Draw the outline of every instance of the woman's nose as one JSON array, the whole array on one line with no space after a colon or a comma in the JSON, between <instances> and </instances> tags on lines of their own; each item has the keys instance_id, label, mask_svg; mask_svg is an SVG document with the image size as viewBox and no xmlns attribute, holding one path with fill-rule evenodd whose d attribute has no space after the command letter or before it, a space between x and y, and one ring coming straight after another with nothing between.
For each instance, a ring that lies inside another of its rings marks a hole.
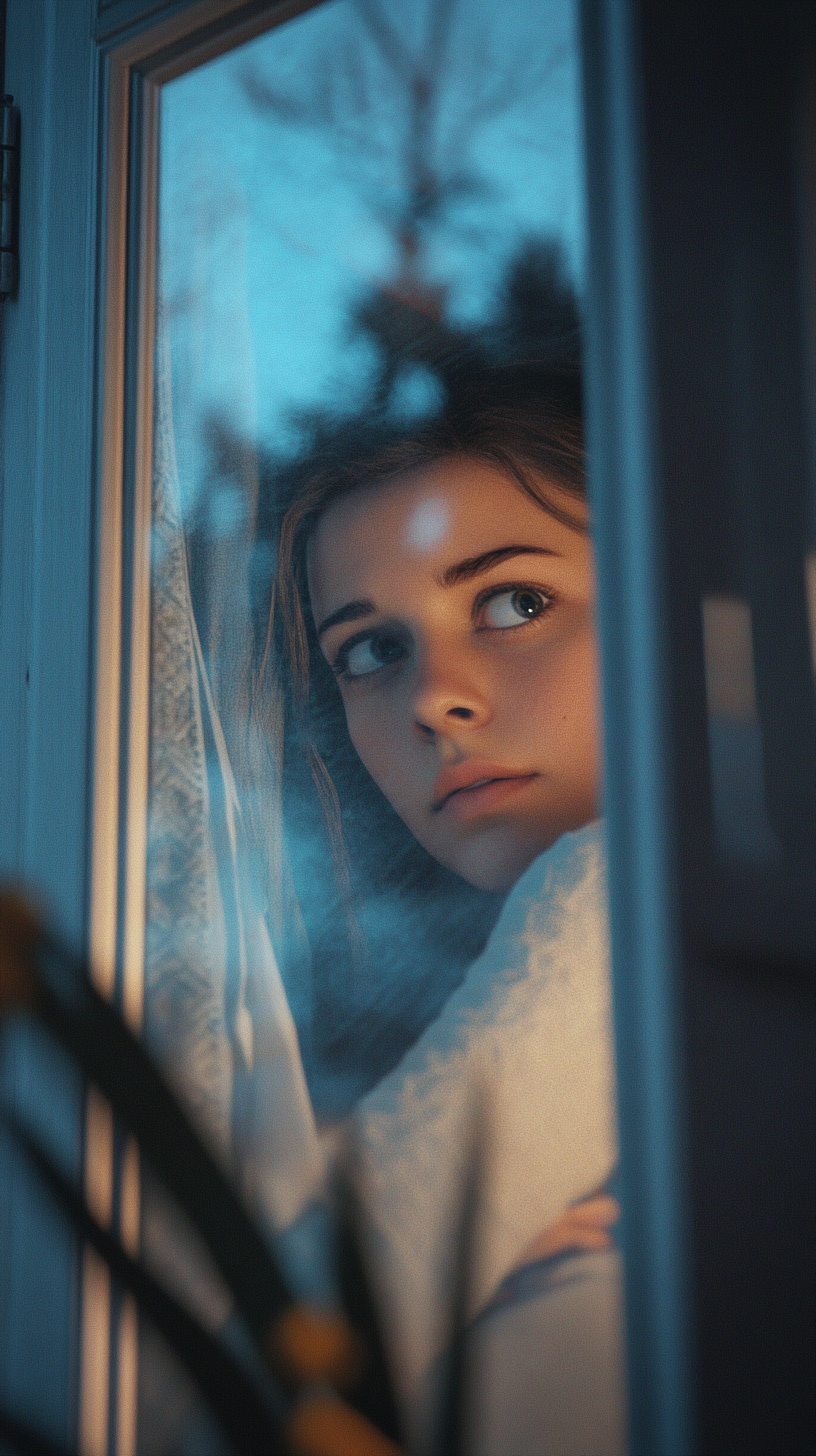
<instances>
[{"instance_id":1,"label":"woman's nose","mask_svg":"<svg viewBox=\"0 0 816 1456\"><path fill-rule=\"evenodd\" d=\"M485 683L480 682L478 673L462 656L461 652L451 651L420 662L413 706L414 720L424 736L453 733L465 726L472 727L481 726L489 720L492 713Z\"/></svg>"}]
</instances>

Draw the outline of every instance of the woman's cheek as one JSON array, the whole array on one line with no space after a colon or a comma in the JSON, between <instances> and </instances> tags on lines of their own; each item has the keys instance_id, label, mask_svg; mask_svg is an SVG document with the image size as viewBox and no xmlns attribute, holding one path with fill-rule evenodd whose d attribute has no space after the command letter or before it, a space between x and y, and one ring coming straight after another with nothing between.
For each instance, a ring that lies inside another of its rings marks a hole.
<instances>
[{"instance_id":1,"label":"woman's cheek","mask_svg":"<svg viewBox=\"0 0 816 1456\"><path fill-rule=\"evenodd\" d=\"M370 761L371 755L370 751L375 740L371 730L370 715L361 710L360 704L353 698L345 697L344 703L348 730L353 746L366 767L372 772Z\"/></svg>"},{"instance_id":2,"label":"woman's cheek","mask_svg":"<svg viewBox=\"0 0 816 1456\"><path fill-rule=\"evenodd\" d=\"M363 764L381 791L414 834L419 836L423 819L423 813L420 765L411 752L411 744L405 741L404 726L400 715L389 711L381 706L376 713L360 715L354 723L349 720L349 730L352 742Z\"/></svg>"},{"instance_id":3,"label":"woman's cheek","mask_svg":"<svg viewBox=\"0 0 816 1456\"><path fill-rule=\"evenodd\" d=\"M346 700L347 724L352 743L363 764L387 797L391 799L388 780L393 771L393 760L394 728L387 714L374 703L350 702Z\"/></svg>"}]
</instances>

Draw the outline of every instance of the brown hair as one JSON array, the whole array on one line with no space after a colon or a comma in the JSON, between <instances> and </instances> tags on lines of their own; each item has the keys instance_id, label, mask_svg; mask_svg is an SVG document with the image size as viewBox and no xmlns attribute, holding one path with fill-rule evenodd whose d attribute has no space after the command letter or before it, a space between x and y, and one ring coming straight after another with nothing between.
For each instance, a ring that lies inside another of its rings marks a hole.
<instances>
[{"instance_id":1,"label":"brown hair","mask_svg":"<svg viewBox=\"0 0 816 1456\"><path fill-rule=\"evenodd\" d=\"M275 574L254 692L253 713L260 735L278 734L283 820L287 820L287 792L291 802L290 824L309 815L303 770L307 767L330 848L336 896L329 910L314 913L330 922L336 956L338 916L345 924L349 961L359 968L366 960L365 937L361 935L359 913L365 910L367 886L390 872L392 886L399 873L418 895L466 899L475 930L465 963L479 953L479 925L487 935L500 901L474 890L435 864L415 842L370 780L350 744L338 687L319 649L308 596L306 561L309 541L321 517L336 502L359 490L374 490L399 477L454 456L466 456L497 467L543 509L575 528L584 529L569 503L584 500L585 467L579 370L571 365L518 364L491 367L469 359L449 368L442 377L443 401L434 417L408 428L360 418L316 439L307 459L275 479L275 517L270 523L275 544ZM368 876L356 861L368 858L371 867ZM319 834L318 820L312 815L312 833Z\"/></svg>"},{"instance_id":2,"label":"brown hair","mask_svg":"<svg viewBox=\"0 0 816 1456\"><path fill-rule=\"evenodd\" d=\"M288 502L280 525L276 578L261 669L263 675L273 638L276 612L281 616L288 663L297 692L307 695L310 658L307 625L306 547L321 517L335 503L353 492L380 487L395 479L454 456L465 456L496 466L548 512L576 528L580 524L551 491L581 500L585 493L585 468L579 371L575 368L525 364L451 373L446 381L446 403L437 416L414 432L395 436L392 428L369 429L367 437L353 426L323 446L321 463L304 479L296 497Z\"/></svg>"}]
</instances>

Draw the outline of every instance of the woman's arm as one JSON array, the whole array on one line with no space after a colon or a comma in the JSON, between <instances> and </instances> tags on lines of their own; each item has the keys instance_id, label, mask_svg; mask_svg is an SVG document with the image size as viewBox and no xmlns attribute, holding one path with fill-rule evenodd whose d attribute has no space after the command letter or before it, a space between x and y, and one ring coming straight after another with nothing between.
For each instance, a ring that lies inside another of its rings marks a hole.
<instances>
[{"instance_id":1,"label":"woman's arm","mask_svg":"<svg viewBox=\"0 0 816 1456\"><path fill-rule=\"evenodd\" d=\"M600 1192L566 1208L561 1215L528 1245L516 1266L516 1270L560 1254L571 1252L604 1250L612 1247L614 1241L610 1230L621 1216L618 1201L608 1193Z\"/></svg>"}]
</instances>

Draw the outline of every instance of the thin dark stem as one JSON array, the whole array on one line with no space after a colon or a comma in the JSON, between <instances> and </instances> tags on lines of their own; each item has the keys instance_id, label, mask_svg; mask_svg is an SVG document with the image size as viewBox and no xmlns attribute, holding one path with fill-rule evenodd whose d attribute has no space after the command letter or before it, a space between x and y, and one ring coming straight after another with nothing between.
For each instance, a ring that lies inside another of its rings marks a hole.
<instances>
[{"instance_id":1,"label":"thin dark stem","mask_svg":"<svg viewBox=\"0 0 816 1456\"><path fill-rule=\"evenodd\" d=\"M285 1449L280 1429L285 1408L284 1400L270 1389L268 1398L238 1361L171 1296L142 1265L129 1256L115 1237L100 1225L86 1207L82 1199L27 1130L12 1116L4 1112L1 1119L19 1147L23 1150L47 1190L83 1240L92 1246L109 1268L113 1277L135 1300L184 1365L225 1435L244 1456L284 1456Z\"/></svg>"},{"instance_id":2,"label":"thin dark stem","mask_svg":"<svg viewBox=\"0 0 816 1456\"><path fill-rule=\"evenodd\" d=\"M97 1085L138 1140L140 1149L198 1231L229 1288L238 1309L259 1345L263 1342L273 1321L292 1303L292 1297L268 1245L239 1196L191 1126L145 1049L88 979L87 969L52 938L41 941L36 960L44 994L42 1012L47 1025L76 1059L85 1076Z\"/></svg>"},{"instance_id":3,"label":"thin dark stem","mask_svg":"<svg viewBox=\"0 0 816 1456\"><path fill-rule=\"evenodd\" d=\"M404 1444L401 1415L389 1371L385 1338L363 1253L363 1219L353 1171L354 1149L352 1145L347 1165L340 1169L335 1179L334 1202L337 1226L336 1275L345 1313L364 1341L368 1354L367 1368L357 1387L348 1393L349 1400L387 1436L399 1446Z\"/></svg>"}]
</instances>

